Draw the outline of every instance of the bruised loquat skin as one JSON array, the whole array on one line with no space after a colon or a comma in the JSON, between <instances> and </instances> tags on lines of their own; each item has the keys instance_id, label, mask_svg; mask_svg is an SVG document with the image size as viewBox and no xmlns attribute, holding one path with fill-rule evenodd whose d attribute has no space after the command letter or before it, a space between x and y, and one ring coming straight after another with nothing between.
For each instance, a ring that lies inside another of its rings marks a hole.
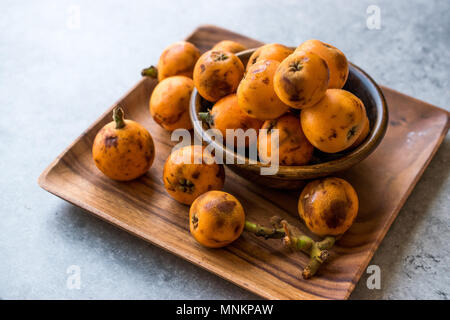
<instances>
[{"instance_id":1,"label":"bruised loquat skin","mask_svg":"<svg viewBox=\"0 0 450 320\"><path fill-rule=\"evenodd\" d=\"M194 66L201 54L199 50L196 46L191 43L184 41L180 41L172 44L165 49L164 50L161 55L157 66L158 80L161 81L166 78L172 76L179 75L183 75L192 78Z\"/></svg>"},{"instance_id":2,"label":"bruised loquat skin","mask_svg":"<svg viewBox=\"0 0 450 320\"><path fill-rule=\"evenodd\" d=\"M260 135L258 142L258 152L261 159L266 162L270 162L271 156L271 130L278 129L279 131L279 148L278 146L279 162L280 165L306 165L311 159L313 154L314 148L306 138L301 127L298 117L291 113L288 113L277 119L265 121L261 129L267 129L268 131L267 136Z\"/></svg>"},{"instance_id":3,"label":"bruised loquat skin","mask_svg":"<svg viewBox=\"0 0 450 320\"><path fill-rule=\"evenodd\" d=\"M229 52L235 54L241 51L243 51L247 49L245 46L238 42L230 40L224 40L219 42L211 49L214 50Z\"/></svg>"},{"instance_id":4,"label":"bruised loquat skin","mask_svg":"<svg viewBox=\"0 0 450 320\"><path fill-rule=\"evenodd\" d=\"M300 216L304 221L307 227L315 234L321 236L336 236L341 235L347 231L353 223L358 213L359 203L357 194L352 185L343 179L332 177L328 177L321 179L312 181L305 186L300 196L298 204L298 211Z\"/></svg>"},{"instance_id":5,"label":"bruised loquat skin","mask_svg":"<svg viewBox=\"0 0 450 320\"><path fill-rule=\"evenodd\" d=\"M240 202L231 194L221 191L210 191L198 197L192 204L189 214L190 231L194 238L203 246L211 248L218 248L226 246L238 238L241 234L244 228L245 222L245 215L244 210Z\"/></svg>"},{"instance_id":6,"label":"bruised loquat skin","mask_svg":"<svg viewBox=\"0 0 450 320\"><path fill-rule=\"evenodd\" d=\"M316 54L309 52L298 52L291 55L281 62L274 76L274 88L277 95L283 102L293 108L300 109L311 107L323 98L328 87L329 77L329 70L325 61Z\"/></svg>"},{"instance_id":7,"label":"bruised loquat skin","mask_svg":"<svg viewBox=\"0 0 450 320\"><path fill-rule=\"evenodd\" d=\"M193 80L185 76L173 76L160 81L154 89L149 102L149 107L151 115L155 121L165 129L171 131L176 129L183 128L188 130L192 128L188 110L191 93L194 87Z\"/></svg>"},{"instance_id":8,"label":"bruised loquat skin","mask_svg":"<svg viewBox=\"0 0 450 320\"><path fill-rule=\"evenodd\" d=\"M324 152L330 153L334 153L342 151L350 147L357 139L363 130L366 113L364 105L361 100L351 93L345 90L339 89L328 89L325 96L320 102L313 106L302 110L300 118L302 127L306 137L315 147Z\"/></svg>"},{"instance_id":9,"label":"bruised loquat skin","mask_svg":"<svg viewBox=\"0 0 450 320\"><path fill-rule=\"evenodd\" d=\"M238 104L245 113L252 117L262 120L274 119L277 118L289 110L289 106L281 101L275 92L273 77L280 63L274 60L259 60L248 69L237 90Z\"/></svg>"},{"instance_id":10,"label":"bruised loquat skin","mask_svg":"<svg viewBox=\"0 0 450 320\"><path fill-rule=\"evenodd\" d=\"M194 84L200 95L208 101L215 102L221 98L235 92L244 74L244 67L240 59L232 53L223 51L210 50L206 52L200 57L195 66L193 76Z\"/></svg>"},{"instance_id":11,"label":"bruised loquat skin","mask_svg":"<svg viewBox=\"0 0 450 320\"><path fill-rule=\"evenodd\" d=\"M190 205L198 196L208 191L222 189L224 184L225 176L223 165L216 163L214 157L204 151L205 147L190 145L181 148L172 152L166 161L163 171L163 181L166 189L170 196L179 202Z\"/></svg>"},{"instance_id":12,"label":"bruised loquat skin","mask_svg":"<svg viewBox=\"0 0 450 320\"><path fill-rule=\"evenodd\" d=\"M370 131L370 125L368 117L366 115L364 120L362 132L361 133L353 144L351 145L350 149L356 148L358 146L365 140L368 135Z\"/></svg>"},{"instance_id":13,"label":"bruised loquat skin","mask_svg":"<svg viewBox=\"0 0 450 320\"><path fill-rule=\"evenodd\" d=\"M326 61L330 72L330 77L329 81L328 88L332 88L341 89L345 84L347 80L349 72L348 62L346 57L340 50L333 46L315 39L306 41L296 48L295 52L313 52Z\"/></svg>"},{"instance_id":14,"label":"bruised loquat skin","mask_svg":"<svg viewBox=\"0 0 450 320\"><path fill-rule=\"evenodd\" d=\"M218 129L222 134L224 142L226 138L226 129L241 129L245 132L250 129L252 129L258 132L264 122L262 121L251 117L242 111L238 104L238 99L235 93L223 98L216 102L210 112L207 120L212 128ZM257 142L255 135L253 140L251 135L245 139L245 145L246 147ZM239 136L235 136L234 146L236 146Z\"/></svg>"},{"instance_id":15,"label":"bruised loquat skin","mask_svg":"<svg viewBox=\"0 0 450 320\"><path fill-rule=\"evenodd\" d=\"M260 47L256 50L253 53L250 57L245 70L248 70L252 65L261 60L273 60L281 62L286 58L293 53L293 50L281 44L275 43L270 43L272 44L267 44Z\"/></svg>"},{"instance_id":16,"label":"bruised loquat skin","mask_svg":"<svg viewBox=\"0 0 450 320\"><path fill-rule=\"evenodd\" d=\"M146 173L152 165L155 154L154 142L149 132L137 122L130 120L124 120L123 115L123 110L119 107L113 110L113 117L114 121L107 124L98 132L94 140L92 151L93 159L98 169L111 179L122 181L127 181L132 180Z\"/></svg>"}]
</instances>

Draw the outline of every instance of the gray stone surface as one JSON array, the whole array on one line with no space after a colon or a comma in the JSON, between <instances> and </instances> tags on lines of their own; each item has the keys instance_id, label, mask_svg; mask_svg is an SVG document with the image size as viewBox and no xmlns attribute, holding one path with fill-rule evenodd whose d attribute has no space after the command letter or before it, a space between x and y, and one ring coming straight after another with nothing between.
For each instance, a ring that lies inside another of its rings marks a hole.
<instances>
[{"instance_id":1,"label":"gray stone surface","mask_svg":"<svg viewBox=\"0 0 450 320\"><path fill-rule=\"evenodd\" d=\"M358 0L346 1L142 1L15 1L0 2L0 186L0 298L41 299L45 298L194 299L258 298L252 294L97 219L40 189L36 182L38 176L49 163L119 97L138 81L140 68L157 61L160 52L167 45L184 37L201 23L216 24L264 41L296 45L309 38L318 38L334 44L343 50L352 61L366 70L380 83L444 108L449 108L450 32L450 3L446 1L362 1ZM382 273L381 290L366 289L366 274L357 285L352 299L446 299L450 298L449 221L450 200L449 157L450 141L447 137L393 225L371 262L380 266ZM381 8L381 30L369 30L366 26L366 8L373 3ZM66 288L67 269L71 264L81 267L81 290L70 290ZM80 9L80 28L71 28L70 13Z\"/></svg>"}]
</instances>

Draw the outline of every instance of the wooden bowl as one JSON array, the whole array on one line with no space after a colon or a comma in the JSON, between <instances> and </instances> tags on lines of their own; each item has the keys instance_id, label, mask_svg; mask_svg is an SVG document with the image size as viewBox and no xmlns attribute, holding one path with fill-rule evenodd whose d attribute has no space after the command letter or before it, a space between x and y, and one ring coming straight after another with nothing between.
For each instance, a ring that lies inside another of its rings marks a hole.
<instances>
[{"instance_id":1,"label":"wooden bowl","mask_svg":"<svg viewBox=\"0 0 450 320\"><path fill-rule=\"evenodd\" d=\"M195 87L192 94L190 105L190 115L196 137L203 140L204 144L212 144L216 150L221 150L225 161L225 157L232 158L234 164L226 164L230 169L239 175L251 181L266 186L281 189L294 189L303 186L308 180L331 175L351 167L363 160L374 151L384 137L387 128L388 118L388 108L381 89L370 76L357 66L349 63L349 77L343 89L350 91L363 101L366 109L370 124L370 131L365 141L356 148L351 150L332 154L323 153L315 149L312 164L300 166L279 166L278 172L273 175L260 175L260 168L266 166L260 162L252 163L245 156L227 148L223 145L214 141L205 130L209 128L207 124L199 119L198 112L205 111L214 105L201 97ZM236 54L246 66L250 56L257 49L249 49Z\"/></svg>"}]
</instances>

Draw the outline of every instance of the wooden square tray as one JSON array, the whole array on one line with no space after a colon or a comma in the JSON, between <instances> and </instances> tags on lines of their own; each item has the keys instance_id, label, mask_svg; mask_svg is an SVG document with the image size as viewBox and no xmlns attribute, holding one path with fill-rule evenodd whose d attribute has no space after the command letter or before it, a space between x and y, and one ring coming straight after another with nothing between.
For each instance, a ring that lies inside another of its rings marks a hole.
<instances>
[{"instance_id":1,"label":"wooden square tray","mask_svg":"<svg viewBox=\"0 0 450 320\"><path fill-rule=\"evenodd\" d=\"M97 131L111 119L112 106L47 168L38 179L42 188L133 234L183 258L265 298L274 299L344 299L348 298L396 216L441 143L449 128L449 115L446 111L383 87L390 112L390 122L385 138L375 152L360 164L341 174L353 184L360 198L360 211L355 223L333 249L330 261L322 267L318 275L309 281L301 279L300 274L308 259L306 255L285 251L278 240L264 240L244 232L240 239L224 249L213 250L200 247L189 234L188 207L175 202L166 193L162 183L162 167L173 145L170 141L170 134L161 129L150 117L147 102L157 81L145 77L119 101L124 108L127 117L143 124L151 132L156 144L156 157L153 166L145 176L133 182L122 183L109 180L98 171L91 158L91 146ZM249 219L265 224L273 214L279 215L307 232L297 216L297 199L300 191L288 192L268 189L252 184L227 170L225 190L237 196L243 204ZM237 40L250 48L262 45L258 41L212 26L201 26L186 39L205 51L222 39Z\"/></svg>"}]
</instances>

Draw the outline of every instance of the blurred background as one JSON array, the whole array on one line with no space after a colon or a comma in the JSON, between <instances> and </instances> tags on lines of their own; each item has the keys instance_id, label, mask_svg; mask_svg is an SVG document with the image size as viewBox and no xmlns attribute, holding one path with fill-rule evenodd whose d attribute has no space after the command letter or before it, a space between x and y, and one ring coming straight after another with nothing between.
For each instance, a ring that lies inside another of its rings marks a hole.
<instances>
[{"instance_id":1,"label":"blurred background","mask_svg":"<svg viewBox=\"0 0 450 320\"><path fill-rule=\"evenodd\" d=\"M352 62L364 69L379 83L448 110L450 97L450 2L445 0L347 1L267 1L263 0L235 1L103 1L46 1L3 1L0 7L0 299L254 299L258 297L189 263L101 221L39 188L36 182L40 172L113 103L139 80L141 69L158 61L159 55L166 46L187 36L200 24L214 24L265 42L279 42L293 47L310 38L316 38L339 47ZM366 285L367 273L362 276L351 299L448 299L450 295L449 223L450 201L450 139L447 137L403 208L370 264L380 265L382 273L381 289L369 290ZM72 265L81 269L81 289L71 289L65 284Z\"/></svg>"}]
</instances>

